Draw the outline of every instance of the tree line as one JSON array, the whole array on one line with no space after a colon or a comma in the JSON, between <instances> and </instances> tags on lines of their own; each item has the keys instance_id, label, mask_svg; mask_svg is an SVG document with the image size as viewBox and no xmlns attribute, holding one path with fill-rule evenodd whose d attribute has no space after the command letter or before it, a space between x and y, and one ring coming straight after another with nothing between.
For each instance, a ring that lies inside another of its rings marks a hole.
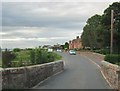
<instances>
[{"instance_id":1,"label":"tree line","mask_svg":"<svg viewBox=\"0 0 120 91\"><path fill-rule=\"evenodd\" d=\"M83 32L81 36L81 37L83 44L84 47L90 47L92 49L108 49L109 51L110 47L110 37L111 33L110 35L111 31L111 10L114 10L114 28L113 32L114 30L113 35L114 35L113 38L113 52L116 53L120 53L120 2L115 2L111 5L108 5L110 6L106 9L105 9L103 14L101 15L99 15L97 14L88 19L86 23L88 23L84 26L83 31Z\"/></svg>"}]
</instances>

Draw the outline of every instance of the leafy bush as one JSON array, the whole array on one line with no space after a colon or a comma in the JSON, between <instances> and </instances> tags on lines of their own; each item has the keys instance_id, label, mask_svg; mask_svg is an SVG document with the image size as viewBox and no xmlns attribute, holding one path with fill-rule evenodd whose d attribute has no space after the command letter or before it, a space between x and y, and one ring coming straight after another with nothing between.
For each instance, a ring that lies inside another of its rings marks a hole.
<instances>
[{"instance_id":1,"label":"leafy bush","mask_svg":"<svg viewBox=\"0 0 120 91\"><path fill-rule=\"evenodd\" d=\"M2 52L2 65L3 69L5 67L11 67L11 64L12 60L16 58L16 55L13 53L9 51L4 51L6 52Z\"/></svg>"},{"instance_id":2,"label":"leafy bush","mask_svg":"<svg viewBox=\"0 0 120 91\"><path fill-rule=\"evenodd\" d=\"M110 54L110 53L109 49L101 49L97 50L94 50L94 52L106 55L106 54Z\"/></svg>"},{"instance_id":3,"label":"leafy bush","mask_svg":"<svg viewBox=\"0 0 120 91\"><path fill-rule=\"evenodd\" d=\"M11 66L14 67L21 67L22 65L22 61L12 61Z\"/></svg>"},{"instance_id":4,"label":"leafy bush","mask_svg":"<svg viewBox=\"0 0 120 91\"><path fill-rule=\"evenodd\" d=\"M40 64L44 63L51 62L58 60L60 60L62 57L59 55L53 52L48 52L48 51L44 49L36 48L36 49L31 51L30 54L30 60L32 64Z\"/></svg>"},{"instance_id":5,"label":"leafy bush","mask_svg":"<svg viewBox=\"0 0 120 91\"><path fill-rule=\"evenodd\" d=\"M52 55L54 54L50 52L47 54L47 58L48 60L46 61L51 62L55 60L55 59L54 55Z\"/></svg>"},{"instance_id":6,"label":"leafy bush","mask_svg":"<svg viewBox=\"0 0 120 91\"><path fill-rule=\"evenodd\" d=\"M26 50L34 50L31 48L26 48Z\"/></svg>"},{"instance_id":7,"label":"leafy bush","mask_svg":"<svg viewBox=\"0 0 120 91\"><path fill-rule=\"evenodd\" d=\"M18 52L15 52L16 58L12 61L29 61L30 59L30 52L28 51L22 51Z\"/></svg>"},{"instance_id":8,"label":"leafy bush","mask_svg":"<svg viewBox=\"0 0 120 91\"><path fill-rule=\"evenodd\" d=\"M11 66L12 67L18 67L27 66L31 65L31 62L29 61L25 61L19 60L21 61L12 61Z\"/></svg>"},{"instance_id":9,"label":"leafy bush","mask_svg":"<svg viewBox=\"0 0 120 91\"><path fill-rule=\"evenodd\" d=\"M31 64L30 61L30 52L26 50L18 52L14 52L16 56L17 57L13 60L12 61L11 65L12 63L12 67L17 67L26 66Z\"/></svg>"},{"instance_id":10,"label":"leafy bush","mask_svg":"<svg viewBox=\"0 0 120 91\"><path fill-rule=\"evenodd\" d=\"M110 50L108 49L102 49L100 53L102 54L106 54L104 55L109 54L110 54Z\"/></svg>"},{"instance_id":11,"label":"leafy bush","mask_svg":"<svg viewBox=\"0 0 120 91\"><path fill-rule=\"evenodd\" d=\"M49 61L48 55L50 53L46 50L41 50L41 63L45 63L50 62L52 61ZM53 59L53 61L54 61L54 60Z\"/></svg>"},{"instance_id":12,"label":"leafy bush","mask_svg":"<svg viewBox=\"0 0 120 91\"><path fill-rule=\"evenodd\" d=\"M32 50L30 52L30 60L34 65L35 63L35 52L36 51Z\"/></svg>"},{"instance_id":13,"label":"leafy bush","mask_svg":"<svg viewBox=\"0 0 120 91\"><path fill-rule=\"evenodd\" d=\"M61 56L56 53L52 52L51 55L53 55L54 60L53 58L54 61L59 60L63 59L62 58L62 56Z\"/></svg>"},{"instance_id":14,"label":"leafy bush","mask_svg":"<svg viewBox=\"0 0 120 91\"><path fill-rule=\"evenodd\" d=\"M111 63L116 64L120 64L120 54L109 54L105 56L104 60Z\"/></svg>"},{"instance_id":15,"label":"leafy bush","mask_svg":"<svg viewBox=\"0 0 120 91\"><path fill-rule=\"evenodd\" d=\"M35 48L37 49L27 50L22 50L18 52L17 51L13 52L7 51L3 52L2 59L3 57L3 66L6 67L18 67L31 65L40 64L51 62L58 60L60 60L62 57L59 55L53 52L48 52L47 50L39 48Z\"/></svg>"},{"instance_id":16,"label":"leafy bush","mask_svg":"<svg viewBox=\"0 0 120 91\"><path fill-rule=\"evenodd\" d=\"M13 51L16 52L20 52L22 50L19 48L14 48Z\"/></svg>"}]
</instances>

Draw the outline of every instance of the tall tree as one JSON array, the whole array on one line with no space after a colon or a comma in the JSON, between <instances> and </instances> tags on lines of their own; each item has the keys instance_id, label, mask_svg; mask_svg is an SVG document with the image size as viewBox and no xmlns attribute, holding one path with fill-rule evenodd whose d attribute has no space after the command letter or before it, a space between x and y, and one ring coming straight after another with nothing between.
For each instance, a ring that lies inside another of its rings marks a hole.
<instances>
[{"instance_id":1,"label":"tall tree","mask_svg":"<svg viewBox=\"0 0 120 91\"><path fill-rule=\"evenodd\" d=\"M102 23L105 27L104 26L106 34L107 37L104 38L109 40L106 42L105 40L105 46L107 42L108 43L110 44L110 35L108 37L107 34L111 34L110 33L111 19L111 10L114 10L114 30L113 35L114 33L113 42L114 40L113 45L114 53L120 53L120 2L115 2L106 9L105 10L103 15L102 16Z\"/></svg>"},{"instance_id":2,"label":"tall tree","mask_svg":"<svg viewBox=\"0 0 120 91\"><path fill-rule=\"evenodd\" d=\"M69 49L69 43L67 42L65 42L64 48L67 49Z\"/></svg>"},{"instance_id":3,"label":"tall tree","mask_svg":"<svg viewBox=\"0 0 120 91\"><path fill-rule=\"evenodd\" d=\"M84 46L88 46L92 48L101 48L102 46L102 44L103 38L101 34L102 34L102 29L103 31L101 23L101 16L99 15L95 15L93 16L87 20L87 24L86 25L83 29L84 30L82 36L81 36L83 43Z\"/></svg>"},{"instance_id":4,"label":"tall tree","mask_svg":"<svg viewBox=\"0 0 120 91\"><path fill-rule=\"evenodd\" d=\"M103 15L102 16L98 15L95 15L88 19L87 22L87 23L83 29L83 33L81 37L83 42L84 47L85 46L88 46L92 48L96 47L97 48L106 48L110 47L110 36L111 20L111 10L114 10L114 38L113 42L114 40L113 45L114 53L120 53L120 2L115 2L106 9L105 10Z\"/></svg>"}]
</instances>

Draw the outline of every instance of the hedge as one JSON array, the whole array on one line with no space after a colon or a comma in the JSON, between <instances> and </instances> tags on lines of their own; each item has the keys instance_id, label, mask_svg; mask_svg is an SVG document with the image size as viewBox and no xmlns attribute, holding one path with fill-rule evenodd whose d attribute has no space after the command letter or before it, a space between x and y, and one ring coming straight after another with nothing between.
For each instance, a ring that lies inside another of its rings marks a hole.
<instances>
[{"instance_id":1,"label":"hedge","mask_svg":"<svg viewBox=\"0 0 120 91\"><path fill-rule=\"evenodd\" d=\"M48 51L44 49L37 48L33 50L31 50L30 55L30 60L32 64L39 64L51 62L62 59L62 56L59 55L53 52L48 52Z\"/></svg>"},{"instance_id":2,"label":"hedge","mask_svg":"<svg viewBox=\"0 0 120 91\"><path fill-rule=\"evenodd\" d=\"M13 61L16 57L16 55L10 51L5 50L7 51L3 52L2 53L2 65L3 69L5 67L11 67L12 59Z\"/></svg>"},{"instance_id":3,"label":"hedge","mask_svg":"<svg viewBox=\"0 0 120 91\"><path fill-rule=\"evenodd\" d=\"M97 50L93 50L94 52L106 55L106 54L110 54L110 53L109 49L101 49Z\"/></svg>"},{"instance_id":4,"label":"hedge","mask_svg":"<svg viewBox=\"0 0 120 91\"><path fill-rule=\"evenodd\" d=\"M106 61L111 63L120 65L120 54L107 54L104 59Z\"/></svg>"},{"instance_id":5,"label":"hedge","mask_svg":"<svg viewBox=\"0 0 120 91\"><path fill-rule=\"evenodd\" d=\"M63 59L61 58L63 57L58 54L53 52L48 52L48 51L44 49L36 48L37 49L27 50L22 50L18 52L14 51L16 52L11 51L13 52L8 51L2 52L2 66L3 68L12 67L17 67L26 66L40 64L51 62L59 60Z\"/></svg>"}]
</instances>

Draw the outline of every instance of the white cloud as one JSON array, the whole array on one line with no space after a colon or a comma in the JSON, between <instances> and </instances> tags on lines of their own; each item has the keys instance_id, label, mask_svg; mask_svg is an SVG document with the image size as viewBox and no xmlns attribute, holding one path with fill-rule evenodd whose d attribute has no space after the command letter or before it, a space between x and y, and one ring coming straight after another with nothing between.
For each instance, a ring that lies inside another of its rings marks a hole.
<instances>
[{"instance_id":1,"label":"white cloud","mask_svg":"<svg viewBox=\"0 0 120 91\"><path fill-rule=\"evenodd\" d=\"M117 1L118 2L120 0L2 0L2 2L113 2Z\"/></svg>"},{"instance_id":2,"label":"white cloud","mask_svg":"<svg viewBox=\"0 0 120 91\"><path fill-rule=\"evenodd\" d=\"M25 40L29 41L38 40L36 41L45 42L50 40L46 38L16 38L12 39L8 38L9 39L0 39L2 41L12 41L10 42L15 41L27 41Z\"/></svg>"},{"instance_id":3,"label":"white cloud","mask_svg":"<svg viewBox=\"0 0 120 91\"><path fill-rule=\"evenodd\" d=\"M5 35L8 33L2 32L0 32L0 36Z\"/></svg>"},{"instance_id":4,"label":"white cloud","mask_svg":"<svg viewBox=\"0 0 120 91\"><path fill-rule=\"evenodd\" d=\"M3 41L3 47L11 47L9 48L18 47L32 47L46 44L50 44L63 43L72 39L76 37L76 36L80 36L83 28L87 19L96 14L102 14L103 12L112 2L102 2L94 1L96 2L91 2L85 1L87 2L79 1L80 0L74 2L73 0L70 2L66 1L68 0L64 0L57 2L54 1L54 0L50 2L46 2L42 0L39 0L42 2L19 2L19 3L14 1L15 0L10 0L8 1L13 1L12 3L7 2L7 0L4 0L2 4L3 8L2 9L2 21L3 25L2 32L0 32L0 35L2 35L2 39L0 39L1 40ZM31 1L33 0L28 0ZM47 1L49 0L45 0Z\"/></svg>"}]
</instances>

